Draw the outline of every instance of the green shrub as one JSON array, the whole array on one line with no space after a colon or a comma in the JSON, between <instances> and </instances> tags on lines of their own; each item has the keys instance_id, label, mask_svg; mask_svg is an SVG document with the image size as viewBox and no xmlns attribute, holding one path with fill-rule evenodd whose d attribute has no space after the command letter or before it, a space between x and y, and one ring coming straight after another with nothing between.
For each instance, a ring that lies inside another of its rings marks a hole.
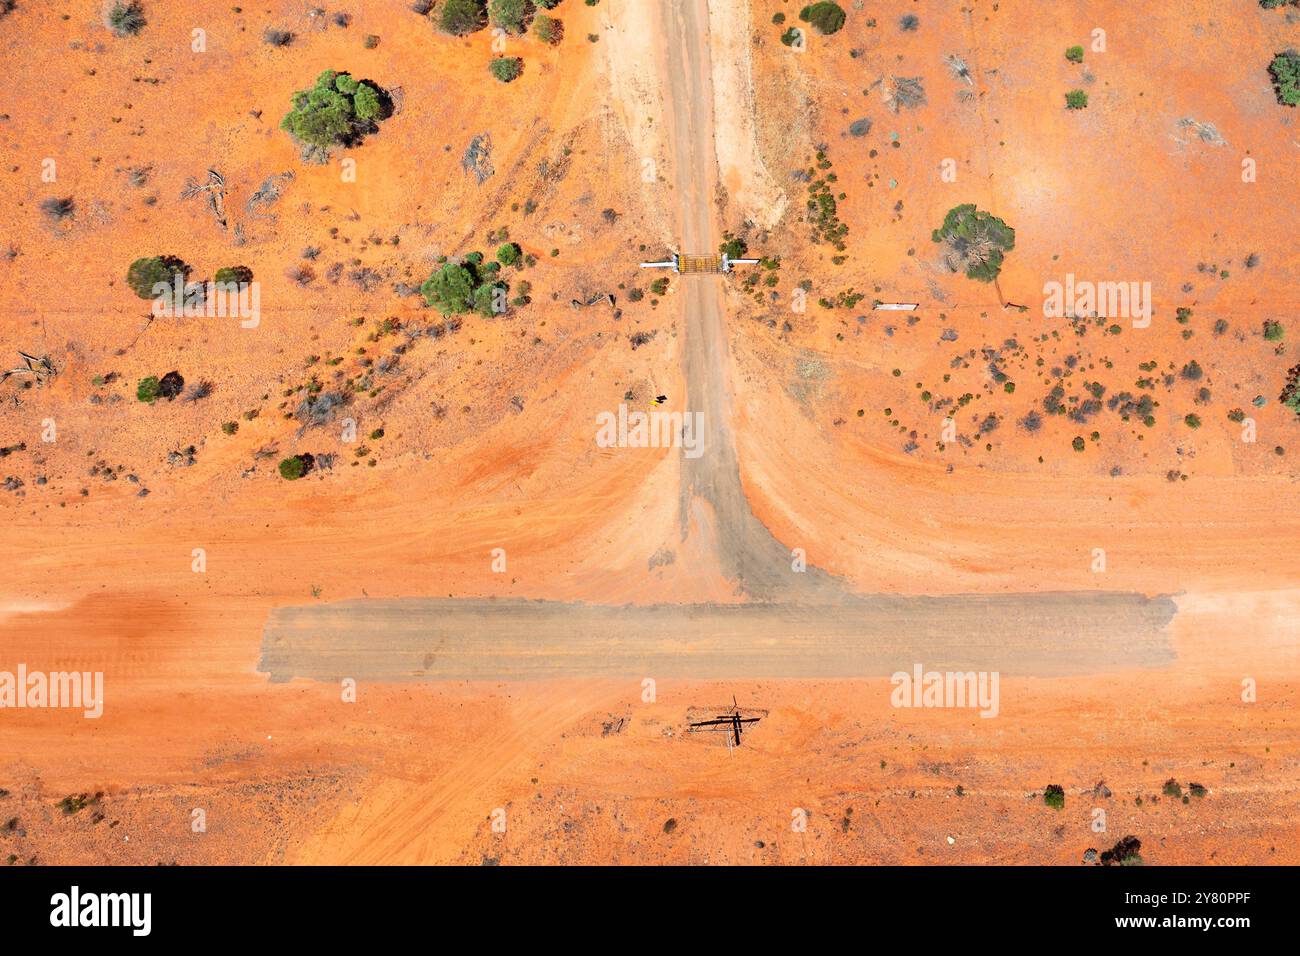
<instances>
[{"instance_id":1,"label":"green shrub","mask_svg":"<svg viewBox=\"0 0 1300 956\"><path fill-rule=\"evenodd\" d=\"M240 285L249 283L253 281L253 274L252 269L242 266L225 267L218 270L214 277L214 282L219 285L228 284Z\"/></svg>"},{"instance_id":2,"label":"green shrub","mask_svg":"<svg viewBox=\"0 0 1300 956\"><path fill-rule=\"evenodd\" d=\"M781 35L780 40L782 44L788 47L792 47L796 42L802 40L803 36L803 31L795 27L790 27Z\"/></svg>"},{"instance_id":3,"label":"green shrub","mask_svg":"<svg viewBox=\"0 0 1300 956\"><path fill-rule=\"evenodd\" d=\"M822 35L829 35L838 32L844 25L846 18L844 10L837 4L833 2L818 2L805 7L800 12L799 16L802 21L809 23L817 29Z\"/></svg>"},{"instance_id":4,"label":"green shrub","mask_svg":"<svg viewBox=\"0 0 1300 956\"><path fill-rule=\"evenodd\" d=\"M563 23L559 19L542 14L538 14L533 20L533 33L541 42L551 45L559 43L563 38Z\"/></svg>"},{"instance_id":5,"label":"green shrub","mask_svg":"<svg viewBox=\"0 0 1300 956\"><path fill-rule=\"evenodd\" d=\"M296 455L281 460L278 467L281 477L289 481L297 480L307 473L308 465L307 456Z\"/></svg>"},{"instance_id":6,"label":"green shrub","mask_svg":"<svg viewBox=\"0 0 1300 956\"><path fill-rule=\"evenodd\" d=\"M239 427L237 422L233 421L227 421L222 424L221 429L223 433L229 436L232 436L237 433Z\"/></svg>"},{"instance_id":7,"label":"green shrub","mask_svg":"<svg viewBox=\"0 0 1300 956\"><path fill-rule=\"evenodd\" d=\"M472 305L476 276L470 267L448 263L433 273L421 286L420 290L427 304L434 306L445 315L465 313L469 311Z\"/></svg>"},{"instance_id":8,"label":"green shrub","mask_svg":"<svg viewBox=\"0 0 1300 956\"><path fill-rule=\"evenodd\" d=\"M458 36L467 34L482 28L485 23L484 11L481 0L444 0L438 12L438 25L440 30L445 33Z\"/></svg>"},{"instance_id":9,"label":"green shrub","mask_svg":"<svg viewBox=\"0 0 1300 956\"><path fill-rule=\"evenodd\" d=\"M1077 89L1069 91L1065 95L1067 109L1074 110L1083 109L1087 107L1088 103L1088 96L1086 92L1082 90Z\"/></svg>"},{"instance_id":10,"label":"green shrub","mask_svg":"<svg viewBox=\"0 0 1300 956\"><path fill-rule=\"evenodd\" d=\"M170 288L174 286L175 280L179 276L183 286L191 269L181 260L172 256L155 256L137 259L129 266L126 280L129 287L142 299L151 300L159 296L155 289L155 285L164 284Z\"/></svg>"},{"instance_id":11,"label":"green shrub","mask_svg":"<svg viewBox=\"0 0 1300 956\"><path fill-rule=\"evenodd\" d=\"M377 130L377 122L383 118L383 96L379 89L368 82L355 80L350 74L327 70L320 74L313 89L296 92L292 98L293 108L282 120L281 128L302 144L322 150L335 146L353 145L364 136Z\"/></svg>"},{"instance_id":12,"label":"green shrub","mask_svg":"<svg viewBox=\"0 0 1300 956\"><path fill-rule=\"evenodd\" d=\"M1068 48L1065 52L1065 56L1068 61L1075 63L1082 63L1084 56L1084 48L1080 45L1076 45Z\"/></svg>"},{"instance_id":13,"label":"green shrub","mask_svg":"<svg viewBox=\"0 0 1300 956\"><path fill-rule=\"evenodd\" d=\"M974 204L962 204L947 212L943 225L932 233L933 242L947 245L949 262L954 272L963 269L968 277L979 281L990 282L997 278L1004 260L1004 253L1014 248L1016 232L1002 220L978 209Z\"/></svg>"},{"instance_id":14,"label":"green shrub","mask_svg":"<svg viewBox=\"0 0 1300 956\"><path fill-rule=\"evenodd\" d=\"M427 304L436 308L444 315L463 314L472 311L487 317L503 313L510 286L497 278L499 263L491 263L484 267L482 253L472 252L465 256L461 263L445 263L433 272L419 288Z\"/></svg>"},{"instance_id":15,"label":"green shrub","mask_svg":"<svg viewBox=\"0 0 1300 956\"><path fill-rule=\"evenodd\" d=\"M662 296L666 293L669 285L669 280L666 278L660 278L655 280L650 284L651 292L656 295Z\"/></svg>"},{"instance_id":16,"label":"green shrub","mask_svg":"<svg viewBox=\"0 0 1300 956\"><path fill-rule=\"evenodd\" d=\"M1273 320L1266 320L1263 325L1263 335L1266 340L1271 341L1277 341L1282 339L1284 335L1284 328L1280 322Z\"/></svg>"},{"instance_id":17,"label":"green shrub","mask_svg":"<svg viewBox=\"0 0 1300 956\"><path fill-rule=\"evenodd\" d=\"M518 57L497 57L490 61L489 70L496 79L504 83L509 83L518 77L522 72L522 59Z\"/></svg>"},{"instance_id":18,"label":"green shrub","mask_svg":"<svg viewBox=\"0 0 1300 956\"><path fill-rule=\"evenodd\" d=\"M128 2L122 2L118 1L109 8L105 16L106 25L119 37L136 35L143 29L147 22L143 14L143 5L136 0Z\"/></svg>"},{"instance_id":19,"label":"green shrub","mask_svg":"<svg viewBox=\"0 0 1300 956\"><path fill-rule=\"evenodd\" d=\"M719 252L724 254L731 260L737 259L745 257L747 250L747 244L744 240L729 233L725 233L724 240L719 247Z\"/></svg>"},{"instance_id":20,"label":"green shrub","mask_svg":"<svg viewBox=\"0 0 1300 956\"><path fill-rule=\"evenodd\" d=\"M1278 103L1291 107L1300 103L1300 54L1291 48L1274 57L1269 67L1269 73L1273 75L1273 90L1278 94Z\"/></svg>"},{"instance_id":21,"label":"green shrub","mask_svg":"<svg viewBox=\"0 0 1300 956\"><path fill-rule=\"evenodd\" d=\"M158 398L160 389L160 379L156 376L149 376L139 381L137 386L136 397L138 401L152 404Z\"/></svg>"},{"instance_id":22,"label":"green shrub","mask_svg":"<svg viewBox=\"0 0 1300 956\"><path fill-rule=\"evenodd\" d=\"M497 251L496 255L498 262L505 266L510 266L515 264L518 260L521 254L519 246L514 243L507 243L500 246Z\"/></svg>"},{"instance_id":23,"label":"green shrub","mask_svg":"<svg viewBox=\"0 0 1300 956\"><path fill-rule=\"evenodd\" d=\"M1061 786L1053 784L1046 787L1044 793L1044 801L1046 805L1054 809L1059 810L1063 809L1065 802L1065 793Z\"/></svg>"},{"instance_id":24,"label":"green shrub","mask_svg":"<svg viewBox=\"0 0 1300 956\"><path fill-rule=\"evenodd\" d=\"M525 19L527 10L525 0L489 0L488 7L490 21L495 26L514 34L519 34L523 32Z\"/></svg>"},{"instance_id":25,"label":"green shrub","mask_svg":"<svg viewBox=\"0 0 1300 956\"><path fill-rule=\"evenodd\" d=\"M1200 417L1193 413L1185 416L1184 422L1189 428L1196 429L1200 427L1202 423Z\"/></svg>"}]
</instances>

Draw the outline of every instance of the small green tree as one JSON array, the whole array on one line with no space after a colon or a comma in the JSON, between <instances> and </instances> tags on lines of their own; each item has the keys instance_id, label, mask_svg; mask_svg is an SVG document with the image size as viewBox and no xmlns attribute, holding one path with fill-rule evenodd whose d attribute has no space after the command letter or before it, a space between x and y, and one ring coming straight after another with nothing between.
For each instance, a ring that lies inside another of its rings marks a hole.
<instances>
[{"instance_id":1,"label":"small green tree","mask_svg":"<svg viewBox=\"0 0 1300 956\"><path fill-rule=\"evenodd\" d=\"M427 304L437 308L443 315L461 314L471 310L476 282L476 273L471 265L461 265L446 263L432 274L421 286L420 290Z\"/></svg>"},{"instance_id":2,"label":"small green tree","mask_svg":"<svg viewBox=\"0 0 1300 956\"><path fill-rule=\"evenodd\" d=\"M172 288L177 277L184 284L190 271L189 267L179 258L171 256L154 256L137 259L129 267L126 279L128 286L141 298L147 300L155 299L160 293L154 287L162 285Z\"/></svg>"},{"instance_id":3,"label":"small green tree","mask_svg":"<svg viewBox=\"0 0 1300 956\"><path fill-rule=\"evenodd\" d=\"M1004 253L1013 249L1015 242L1015 231L1002 220L978 209L974 204L963 204L951 209L945 217L943 225L932 233L932 241L946 245L948 262L953 271L964 271L969 278L991 283L999 275L1004 259Z\"/></svg>"},{"instance_id":4,"label":"small green tree","mask_svg":"<svg viewBox=\"0 0 1300 956\"><path fill-rule=\"evenodd\" d=\"M498 248L496 255L498 262L504 266L513 266L518 260L521 253L519 246L514 243L505 243Z\"/></svg>"},{"instance_id":5,"label":"small green tree","mask_svg":"<svg viewBox=\"0 0 1300 956\"><path fill-rule=\"evenodd\" d=\"M481 29L485 22L483 6L479 0L444 0L438 11L438 26L441 31L448 34L459 36Z\"/></svg>"},{"instance_id":6,"label":"small green tree","mask_svg":"<svg viewBox=\"0 0 1300 956\"><path fill-rule=\"evenodd\" d=\"M1276 55L1269 67L1269 71L1273 78L1275 91L1279 103L1289 106L1300 105L1300 52L1290 49Z\"/></svg>"},{"instance_id":7,"label":"small green tree","mask_svg":"<svg viewBox=\"0 0 1300 956\"><path fill-rule=\"evenodd\" d=\"M504 83L509 83L518 77L522 71L522 59L518 57L497 57L490 61L489 70L495 78Z\"/></svg>"},{"instance_id":8,"label":"small green tree","mask_svg":"<svg viewBox=\"0 0 1300 956\"><path fill-rule=\"evenodd\" d=\"M844 10L837 4L833 2L819 2L804 7L800 12L799 16L802 21L809 23L817 29L822 35L829 35L838 32L844 25L846 18Z\"/></svg>"},{"instance_id":9,"label":"small green tree","mask_svg":"<svg viewBox=\"0 0 1300 956\"><path fill-rule=\"evenodd\" d=\"M1284 328L1281 323L1275 320L1266 320L1263 325L1263 337L1269 341L1276 341L1281 340L1284 336Z\"/></svg>"},{"instance_id":10,"label":"small green tree","mask_svg":"<svg viewBox=\"0 0 1300 956\"><path fill-rule=\"evenodd\" d=\"M377 121L382 118L382 92L366 81L357 81L350 74L327 70L320 74L313 89L296 92L292 98L293 108L282 120L281 128L306 146L326 151L333 146L355 144L365 135L377 130Z\"/></svg>"},{"instance_id":11,"label":"small green tree","mask_svg":"<svg viewBox=\"0 0 1300 956\"><path fill-rule=\"evenodd\" d=\"M1065 52L1065 56L1068 61L1075 63L1082 63L1084 58L1084 47L1080 45L1075 45L1068 48Z\"/></svg>"},{"instance_id":12,"label":"small green tree","mask_svg":"<svg viewBox=\"0 0 1300 956\"><path fill-rule=\"evenodd\" d=\"M1059 810L1063 809L1065 802L1065 793L1061 786L1053 784L1046 787L1044 793L1044 801L1046 805L1054 809Z\"/></svg>"},{"instance_id":13,"label":"small green tree","mask_svg":"<svg viewBox=\"0 0 1300 956\"><path fill-rule=\"evenodd\" d=\"M1085 109L1088 104L1088 96L1086 92L1080 89L1076 89L1067 92L1065 95L1067 109L1074 110Z\"/></svg>"}]
</instances>

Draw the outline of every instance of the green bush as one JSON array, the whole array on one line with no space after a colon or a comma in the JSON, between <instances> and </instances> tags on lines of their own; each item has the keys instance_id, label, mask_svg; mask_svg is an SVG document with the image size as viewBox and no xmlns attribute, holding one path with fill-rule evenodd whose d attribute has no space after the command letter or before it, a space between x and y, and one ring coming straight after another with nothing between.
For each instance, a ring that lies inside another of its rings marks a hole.
<instances>
[{"instance_id":1,"label":"green bush","mask_svg":"<svg viewBox=\"0 0 1300 956\"><path fill-rule=\"evenodd\" d=\"M147 22L143 14L143 5L136 0L128 2L122 2L118 1L106 13L105 22L117 36L135 36L143 29Z\"/></svg>"},{"instance_id":2,"label":"green bush","mask_svg":"<svg viewBox=\"0 0 1300 956\"><path fill-rule=\"evenodd\" d=\"M1282 339L1284 335L1284 328L1280 322L1273 320L1266 320L1263 325L1263 335L1266 340L1271 341L1277 341Z\"/></svg>"},{"instance_id":3,"label":"green bush","mask_svg":"<svg viewBox=\"0 0 1300 956\"><path fill-rule=\"evenodd\" d=\"M1067 109L1075 110L1087 108L1088 103L1088 96L1086 92L1082 90L1076 89L1070 91L1065 94Z\"/></svg>"},{"instance_id":4,"label":"green bush","mask_svg":"<svg viewBox=\"0 0 1300 956\"><path fill-rule=\"evenodd\" d=\"M381 91L370 83L355 80L350 74L327 70L320 74L313 89L296 92L292 98L293 108L282 120L281 128L303 144L325 150L338 145L353 145L365 135L377 130L377 122L383 118L383 100Z\"/></svg>"},{"instance_id":5,"label":"green bush","mask_svg":"<svg viewBox=\"0 0 1300 956\"><path fill-rule=\"evenodd\" d=\"M171 256L154 256L137 259L129 267L126 279L128 286L142 299L151 300L157 297L154 287L159 284L166 284L170 289L179 275L183 285L190 271L189 267L179 258Z\"/></svg>"},{"instance_id":6,"label":"green bush","mask_svg":"<svg viewBox=\"0 0 1300 956\"><path fill-rule=\"evenodd\" d=\"M1300 104L1300 52L1291 49L1276 55L1269 67L1269 71L1273 78L1275 91L1279 102L1284 105L1293 106Z\"/></svg>"},{"instance_id":7,"label":"green bush","mask_svg":"<svg viewBox=\"0 0 1300 956\"><path fill-rule=\"evenodd\" d=\"M781 35L780 39L782 44L791 47L798 41L802 39L803 34L801 29L794 27L790 27Z\"/></svg>"},{"instance_id":8,"label":"green bush","mask_svg":"<svg viewBox=\"0 0 1300 956\"><path fill-rule=\"evenodd\" d=\"M1046 805L1054 809L1059 810L1063 809L1065 802L1065 793L1061 786L1053 784L1046 787L1044 794L1044 801Z\"/></svg>"},{"instance_id":9,"label":"green bush","mask_svg":"<svg viewBox=\"0 0 1300 956\"><path fill-rule=\"evenodd\" d=\"M514 243L507 243L500 246L497 251L496 255L498 262L505 266L510 266L515 264L518 260L521 254L519 246Z\"/></svg>"},{"instance_id":10,"label":"green bush","mask_svg":"<svg viewBox=\"0 0 1300 956\"><path fill-rule=\"evenodd\" d=\"M465 313L470 310L472 304L476 277L470 267L448 263L433 273L421 286L420 290L427 304L435 307L445 315Z\"/></svg>"},{"instance_id":11,"label":"green bush","mask_svg":"<svg viewBox=\"0 0 1300 956\"><path fill-rule=\"evenodd\" d=\"M152 404L158 398L160 390L160 379L156 376L149 376L139 381L137 386L136 397L138 401Z\"/></svg>"},{"instance_id":12,"label":"green bush","mask_svg":"<svg viewBox=\"0 0 1300 956\"><path fill-rule=\"evenodd\" d=\"M445 33L458 36L467 34L482 28L485 23L484 11L481 0L444 0L438 12L438 25L440 30Z\"/></svg>"},{"instance_id":13,"label":"green bush","mask_svg":"<svg viewBox=\"0 0 1300 956\"><path fill-rule=\"evenodd\" d=\"M523 32L527 9L525 0L489 0L488 7L490 21L495 26L514 34L519 34Z\"/></svg>"},{"instance_id":14,"label":"green bush","mask_svg":"<svg viewBox=\"0 0 1300 956\"><path fill-rule=\"evenodd\" d=\"M953 208L946 215L943 225L932 233L933 242L947 244L950 264L956 271L963 266L967 277L989 283L998 277L1004 260L1004 253L1015 248L1015 231L1002 220L978 209L974 204L964 204Z\"/></svg>"},{"instance_id":15,"label":"green bush","mask_svg":"<svg viewBox=\"0 0 1300 956\"><path fill-rule=\"evenodd\" d=\"M799 16L802 21L809 23L817 29L822 35L829 35L838 32L844 25L846 18L844 10L837 4L833 2L818 2L805 7L800 12Z\"/></svg>"},{"instance_id":16,"label":"green bush","mask_svg":"<svg viewBox=\"0 0 1300 956\"><path fill-rule=\"evenodd\" d=\"M214 282L219 285L226 284L245 284L253 281L253 274L252 269L242 266L225 267L218 270L214 277Z\"/></svg>"},{"instance_id":17,"label":"green bush","mask_svg":"<svg viewBox=\"0 0 1300 956\"><path fill-rule=\"evenodd\" d=\"M296 455L281 460L278 467L281 477L290 481L299 479L307 472L308 466L304 456Z\"/></svg>"},{"instance_id":18,"label":"green bush","mask_svg":"<svg viewBox=\"0 0 1300 956\"><path fill-rule=\"evenodd\" d=\"M719 252L725 254L729 259L733 260L745 257L747 250L747 245L744 240L729 233L724 235L724 240L719 247Z\"/></svg>"},{"instance_id":19,"label":"green bush","mask_svg":"<svg viewBox=\"0 0 1300 956\"><path fill-rule=\"evenodd\" d=\"M522 72L522 59L518 57L496 57L489 63L489 70L496 79L504 83L509 83L518 77Z\"/></svg>"},{"instance_id":20,"label":"green bush","mask_svg":"<svg viewBox=\"0 0 1300 956\"><path fill-rule=\"evenodd\" d=\"M427 304L436 308L444 315L462 314L472 311L489 318L503 312L509 289L508 284L497 278L499 263L491 263L484 267L482 253L472 252L464 257L461 263L446 263L432 273L419 289Z\"/></svg>"},{"instance_id":21,"label":"green bush","mask_svg":"<svg viewBox=\"0 0 1300 956\"><path fill-rule=\"evenodd\" d=\"M1084 58L1084 48L1080 45L1076 45L1068 48L1065 52L1065 56L1068 61L1075 63L1082 63Z\"/></svg>"},{"instance_id":22,"label":"green bush","mask_svg":"<svg viewBox=\"0 0 1300 956\"><path fill-rule=\"evenodd\" d=\"M551 45L559 43L563 38L563 24L559 19L542 14L538 14L533 21L533 33L542 42Z\"/></svg>"}]
</instances>

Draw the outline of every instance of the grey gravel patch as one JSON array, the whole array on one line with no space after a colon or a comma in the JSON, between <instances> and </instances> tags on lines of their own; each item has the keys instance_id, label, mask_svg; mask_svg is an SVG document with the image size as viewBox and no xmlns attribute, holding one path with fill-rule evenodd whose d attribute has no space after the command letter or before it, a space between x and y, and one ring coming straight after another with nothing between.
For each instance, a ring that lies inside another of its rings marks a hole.
<instances>
[{"instance_id":1,"label":"grey gravel patch","mask_svg":"<svg viewBox=\"0 0 1300 956\"><path fill-rule=\"evenodd\" d=\"M1177 611L1173 599L1120 592L1046 592L1033 594L925 596L871 595L822 604L780 603L608 606L516 599L365 599L276 608L265 622L260 669L277 682L298 677L331 682L345 676L380 681L439 680L535 680L580 677L660 677L710 679L778 677L824 679L884 676L922 664L930 670L992 670L1007 675L1062 676L1166 665L1174 659L1166 627Z\"/></svg>"}]
</instances>

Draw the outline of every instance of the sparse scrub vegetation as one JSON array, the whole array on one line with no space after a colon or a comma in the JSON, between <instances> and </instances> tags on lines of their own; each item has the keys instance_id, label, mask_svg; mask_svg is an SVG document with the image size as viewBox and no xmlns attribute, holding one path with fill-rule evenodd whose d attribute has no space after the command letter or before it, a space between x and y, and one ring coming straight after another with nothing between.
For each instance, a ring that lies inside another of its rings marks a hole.
<instances>
[{"instance_id":1,"label":"sparse scrub vegetation","mask_svg":"<svg viewBox=\"0 0 1300 956\"><path fill-rule=\"evenodd\" d=\"M1066 104L1066 108L1070 110L1079 110L1087 108L1088 104L1088 95L1085 90L1075 89L1065 93Z\"/></svg>"}]
</instances>

